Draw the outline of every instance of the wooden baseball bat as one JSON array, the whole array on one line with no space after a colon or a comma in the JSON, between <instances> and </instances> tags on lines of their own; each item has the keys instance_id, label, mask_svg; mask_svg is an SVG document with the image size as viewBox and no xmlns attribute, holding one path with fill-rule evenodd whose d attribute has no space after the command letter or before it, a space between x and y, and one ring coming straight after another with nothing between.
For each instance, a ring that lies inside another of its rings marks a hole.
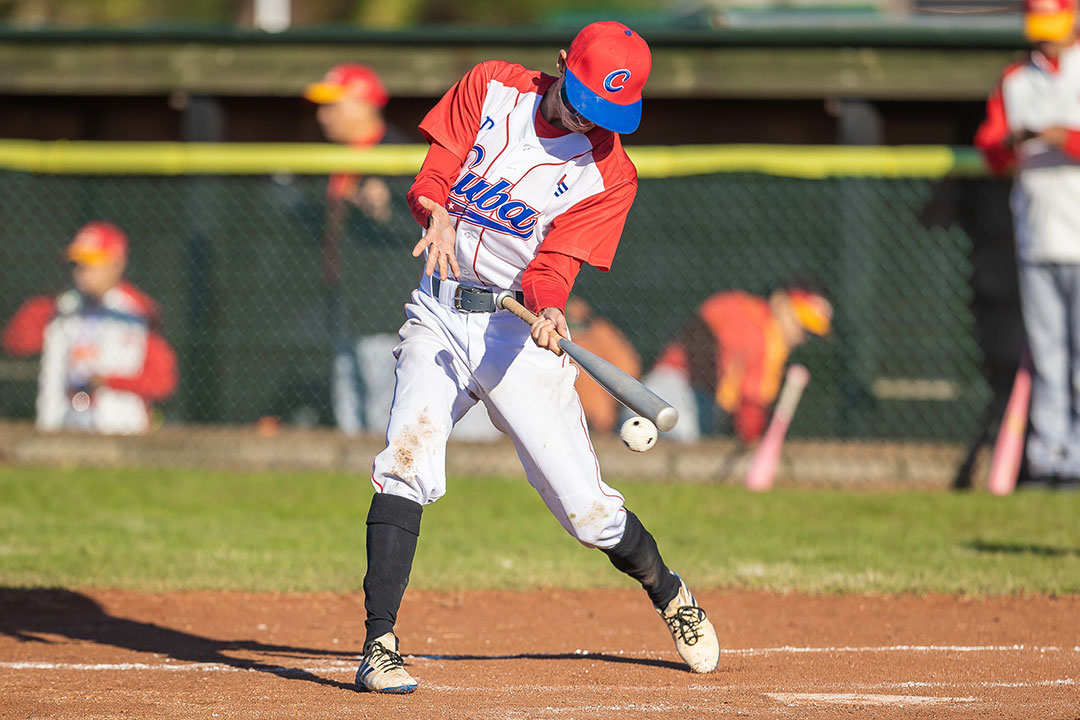
<instances>
[{"instance_id":1,"label":"wooden baseball bat","mask_svg":"<svg viewBox=\"0 0 1080 720\"><path fill-rule=\"evenodd\" d=\"M994 445L988 476L988 489L993 495L1004 496L1010 494L1015 489L1023 456L1032 381L1030 356L1026 350L1022 356Z\"/></svg>"},{"instance_id":2,"label":"wooden baseball bat","mask_svg":"<svg viewBox=\"0 0 1080 720\"><path fill-rule=\"evenodd\" d=\"M603 358L565 338L560 338L557 345L568 355L602 387L621 403L637 415L647 418L661 431L669 431L676 425L678 418L677 410L629 374ZM496 306L507 310L530 325L539 318L519 303L509 291L503 291L496 296Z\"/></svg>"},{"instance_id":3,"label":"wooden baseball bat","mask_svg":"<svg viewBox=\"0 0 1080 720\"><path fill-rule=\"evenodd\" d=\"M744 479L744 486L751 491L759 492L771 489L780 458L783 444L789 426L802 394L810 379L810 373L804 365L794 364L789 367L786 373L784 384L767 429L753 456Z\"/></svg>"}]
</instances>

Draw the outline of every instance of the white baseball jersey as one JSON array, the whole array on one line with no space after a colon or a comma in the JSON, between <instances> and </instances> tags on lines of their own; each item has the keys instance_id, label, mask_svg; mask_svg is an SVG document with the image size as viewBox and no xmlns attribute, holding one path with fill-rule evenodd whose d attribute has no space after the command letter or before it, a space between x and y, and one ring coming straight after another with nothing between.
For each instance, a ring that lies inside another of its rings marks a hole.
<instances>
[{"instance_id":1,"label":"white baseball jersey","mask_svg":"<svg viewBox=\"0 0 1080 720\"><path fill-rule=\"evenodd\" d=\"M566 530L585 545L610 549L621 539L626 519L622 497L603 482L574 384L578 372L565 356L558 357L532 343L528 326L507 311L466 313L454 308L454 282L442 282L437 294L426 276L413 294L395 353L397 359L395 397L387 432L387 448L374 459L372 480L377 490L429 504L445 493L445 444L454 423L477 401L483 401L494 424L512 439L529 480ZM586 134L570 133L550 126L539 113L542 96L555 78L505 62L492 61L477 66L446 94L419 126L428 138L465 160L445 193L447 210L456 221L456 254L463 284L489 289L520 289L523 272L540 250L562 253L605 270L610 267L626 216L636 191L636 174L616 134L598 128ZM413 190L425 182L422 173Z\"/></svg>"},{"instance_id":2,"label":"white baseball jersey","mask_svg":"<svg viewBox=\"0 0 1080 720\"><path fill-rule=\"evenodd\" d=\"M540 248L569 255L604 270L609 269L636 189L636 170L625 153L618 135L599 128L585 134L564 132L549 125L539 113L543 92L556 79L507 62L489 61L474 67L428 114L419 127L427 137L465 160L445 202L450 215L457 219L457 257L463 282L504 289L520 289L520 275Z\"/></svg>"},{"instance_id":3,"label":"white baseball jersey","mask_svg":"<svg viewBox=\"0 0 1080 720\"><path fill-rule=\"evenodd\" d=\"M148 430L150 417L146 400L135 392L105 385L92 392L93 403L87 408L73 407L72 390L86 384L92 376L119 378L133 378L141 374L146 362L149 337L148 300L126 283L108 290L99 306L88 308L79 293L72 290L57 296L54 316L45 328L42 349L37 402L37 425L41 430L78 429L110 434L136 434Z\"/></svg>"},{"instance_id":4,"label":"white baseball jersey","mask_svg":"<svg viewBox=\"0 0 1080 720\"><path fill-rule=\"evenodd\" d=\"M1011 200L1019 259L1028 262L1080 262L1080 168L1080 161L1063 150L1037 141L1022 143L1017 152L1018 171L1015 177ZM1034 52L1028 61L1010 68L1003 76L1001 90L1009 130L1027 129L1037 132L1050 127L1080 128L1080 45L1074 45L1061 52L1058 69L1051 68L1041 54Z\"/></svg>"}]
</instances>

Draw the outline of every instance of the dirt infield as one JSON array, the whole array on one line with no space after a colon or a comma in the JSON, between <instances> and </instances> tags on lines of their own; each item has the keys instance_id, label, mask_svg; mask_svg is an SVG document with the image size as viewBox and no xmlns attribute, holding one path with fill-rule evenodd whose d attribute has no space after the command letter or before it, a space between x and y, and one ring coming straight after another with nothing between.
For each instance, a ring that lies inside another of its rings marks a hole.
<instances>
[{"instance_id":1,"label":"dirt infield","mask_svg":"<svg viewBox=\"0 0 1080 720\"><path fill-rule=\"evenodd\" d=\"M407 665L422 685L412 696L381 696L353 691L355 654L364 634L361 594L137 593L130 592L2 589L0 595L0 718L380 718L520 718L569 719L753 717L772 718L1080 718L1080 597L968 599L945 596L814 597L714 590L698 596L715 621L724 647L718 672L694 676L679 664L666 630L639 591L408 593L398 622Z\"/></svg>"}]
</instances>

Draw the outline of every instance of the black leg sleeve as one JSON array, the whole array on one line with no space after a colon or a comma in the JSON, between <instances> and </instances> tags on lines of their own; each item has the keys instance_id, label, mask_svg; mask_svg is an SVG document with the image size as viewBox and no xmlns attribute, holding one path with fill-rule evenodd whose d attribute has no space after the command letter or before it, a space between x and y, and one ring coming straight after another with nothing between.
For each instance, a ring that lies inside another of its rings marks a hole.
<instances>
[{"instance_id":1,"label":"black leg sleeve","mask_svg":"<svg viewBox=\"0 0 1080 720\"><path fill-rule=\"evenodd\" d=\"M396 496L377 493L373 496L367 519L366 550L367 568L363 583L366 615L366 637L364 645L388 632L393 631L398 610L408 582L419 534L422 506L414 501Z\"/></svg>"},{"instance_id":2,"label":"black leg sleeve","mask_svg":"<svg viewBox=\"0 0 1080 720\"><path fill-rule=\"evenodd\" d=\"M617 545L604 551L617 569L640 582L655 606L663 608L679 593L680 581L666 566L660 554L654 538L642 524L635 514L627 509L627 520L623 537Z\"/></svg>"}]
</instances>

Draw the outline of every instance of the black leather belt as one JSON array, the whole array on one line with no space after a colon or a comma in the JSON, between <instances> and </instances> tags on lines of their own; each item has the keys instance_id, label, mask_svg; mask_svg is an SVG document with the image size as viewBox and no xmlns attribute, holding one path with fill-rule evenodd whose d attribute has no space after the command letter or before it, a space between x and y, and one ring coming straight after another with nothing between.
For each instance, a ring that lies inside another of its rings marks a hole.
<instances>
[{"instance_id":1,"label":"black leather belt","mask_svg":"<svg viewBox=\"0 0 1080 720\"><path fill-rule=\"evenodd\" d=\"M471 287L458 283L454 290L453 299L453 308L463 312L474 313L493 312L500 309L496 307L495 300L500 291L496 291ZM442 281L434 275L430 278L432 294L436 299L440 299L440 288ZM523 292L517 291L512 294L518 302L524 303Z\"/></svg>"}]
</instances>

